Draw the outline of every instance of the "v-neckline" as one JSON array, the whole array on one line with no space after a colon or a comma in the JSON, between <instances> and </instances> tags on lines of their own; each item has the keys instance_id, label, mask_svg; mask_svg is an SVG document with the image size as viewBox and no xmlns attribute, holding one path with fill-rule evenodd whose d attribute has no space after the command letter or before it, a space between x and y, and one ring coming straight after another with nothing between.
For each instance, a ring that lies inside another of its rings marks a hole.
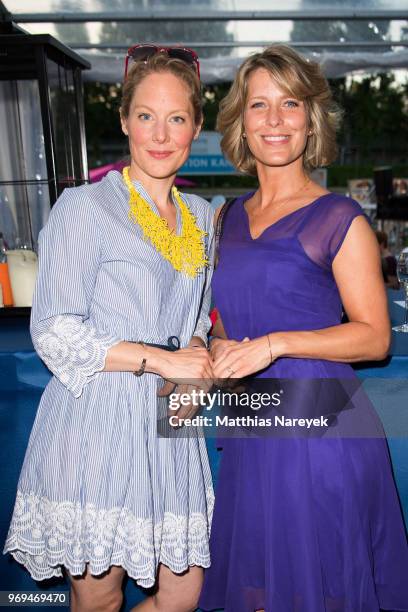
<instances>
[{"instance_id":1,"label":"v-neckline","mask_svg":"<svg viewBox=\"0 0 408 612\"><path fill-rule=\"evenodd\" d=\"M333 192L330 192L323 194L309 203L294 210L281 217L263 229L263 230L258 236L254 237L253 236L251 231L249 215L247 210L244 204L257 192L250 192L246 197L245 195L242 203L242 207L246 222L247 231L251 241L255 242L261 238L268 230L277 225L282 221L292 216L302 210L311 207L317 203L324 198L333 194Z\"/></svg>"}]
</instances>

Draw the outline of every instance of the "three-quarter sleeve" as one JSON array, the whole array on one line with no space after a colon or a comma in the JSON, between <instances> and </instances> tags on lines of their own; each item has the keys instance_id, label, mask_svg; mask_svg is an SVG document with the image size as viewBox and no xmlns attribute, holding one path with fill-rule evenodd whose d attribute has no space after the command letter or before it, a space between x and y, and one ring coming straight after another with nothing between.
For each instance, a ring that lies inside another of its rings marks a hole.
<instances>
[{"instance_id":1,"label":"three-quarter sleeve","mask_svg":"<svg viewBox=\"0 0 408 612\"><path fill-rule=\"evenodd\" d=\"M30 327L33 343L38 354L50 370L71 393L77 398L81 395L84 385L94 378L104 367L107 350L122 340L110 333L109 329L96 329L89 321L89 311L96 279L101 262L102 237L92 202L86 194L86 187L65 190L51 211L49 219L39 236L39 271L33 301Z\"/></svg>"}]
</instances>

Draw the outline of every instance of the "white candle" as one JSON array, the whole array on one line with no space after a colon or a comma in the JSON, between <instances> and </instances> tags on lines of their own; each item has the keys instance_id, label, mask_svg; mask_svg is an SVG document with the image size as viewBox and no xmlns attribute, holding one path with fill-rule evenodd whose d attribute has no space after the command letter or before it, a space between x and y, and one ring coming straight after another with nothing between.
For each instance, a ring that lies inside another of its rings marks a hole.
<instances>
[{"instance_id":1,"label":"white candle","mask_svg":"<svg viewBox=\"0 0 408 612\"><path fill-rule=\"evenodd\" d=\"M24 249L18 249L14 250L10 250L6 252L8 264L10 280L14 299L14 306L32 306L32 299L37 275L38 265L37 255L32 251Z\"/></svg>"}]
</instances>

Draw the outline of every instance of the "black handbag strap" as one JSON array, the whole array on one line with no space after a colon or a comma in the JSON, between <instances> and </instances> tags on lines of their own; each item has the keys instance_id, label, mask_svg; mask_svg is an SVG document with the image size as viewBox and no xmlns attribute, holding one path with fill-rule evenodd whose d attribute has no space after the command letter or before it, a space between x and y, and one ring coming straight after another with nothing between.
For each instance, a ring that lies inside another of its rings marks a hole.
<instances>
[{"instance_id":1,"label":"black handbag strap","mask_svg":"<svg viewBox=\"0 0 408 612\"><path fill-rule=\"evenodd\" d=\"M154 347L159 348L163 350L170 351L174 352L180 349L180 341L178 337L176 336L169 336L168 340L166 345L150 343L144 342L145 345Z\"/></svg>"},{"instance_id":2,"label":"black handbag strap","mask_svg":"<svg viewBox=\"0 0 408 612\"><path fill-rule=\"evenodd\" d=\"M219 252L220 242L224 226L226 215L229 210L235 199L225 202L222 206L218 215L215 230L215 234L214 241L215 239L214 254L214 269L217 267L219 259Z\"/></svg>"},{"instance_id":3,"label":"black handbag strap","mask_svg":"<svg viewBox=\"0 0 408 612\"><path fill-rule=\"evenodd\" d=\"M160 344L145 342L140 341L135 343L140 343L144 345L153 347L172 352L179 350L181 346L180 341L180 339L176 336L170 336L167 341L167 344ZM133 342L135 341L131 341L129 342Z\"/></svg>"}]
</instances>

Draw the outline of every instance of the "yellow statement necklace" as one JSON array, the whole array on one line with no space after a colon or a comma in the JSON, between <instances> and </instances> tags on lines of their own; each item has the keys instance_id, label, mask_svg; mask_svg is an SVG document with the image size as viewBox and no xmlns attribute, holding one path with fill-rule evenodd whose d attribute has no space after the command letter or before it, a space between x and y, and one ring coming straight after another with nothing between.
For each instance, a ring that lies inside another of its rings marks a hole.
<instances>
[{"instance_id":1,"label":"yellow statement necklace","mask_svg":"<svg viewBox=\"0 0 408 612\"><path fill-rule=\"evenodd\" d=\"M179 272L183 272L192 279L196 277L200 269L208 265L208 260L205 252L204 239L206 233L197 226L195 218L180 196L178 190L173 185L172 194L180 209L182 226L181 235L177 235L170 229L166 220L155 213L147 202L134 187L129 176L129 167L124 167L123 172L123 179L129 190L130 197L129 202L129 218L140 226L145 239L150 241L156 250Z\"/></svg>"}]
</instances>

